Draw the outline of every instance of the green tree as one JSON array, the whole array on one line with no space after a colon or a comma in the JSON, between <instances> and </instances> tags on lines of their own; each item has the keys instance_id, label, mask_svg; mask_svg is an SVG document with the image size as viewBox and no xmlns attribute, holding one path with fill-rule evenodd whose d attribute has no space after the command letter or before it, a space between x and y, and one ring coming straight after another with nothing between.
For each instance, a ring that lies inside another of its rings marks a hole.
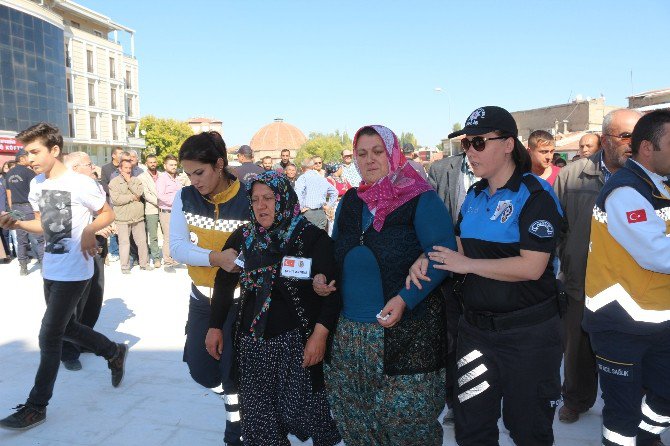
<instances>
[{"instance_id":1,"label":"green tree","mask_svg":"<svg viewBox=\"0 0 670 446\"><path fill-rule=\"evenodd\" d=\"M301 162L307 158L315 156L319 156L323 159L324 163L331 162L339 162L341 159L341 152L345 149L352 149L352 143L351 139L346 132L342 133L335 131L336 132L327 134L315 132L309 134L308 140L301 146L296 155L295 160L296 165L300 165Z\"/></svg>"},{"instance_id":2,"label":"green tree","mask_svg":"<svg viewBox=\"0 0 670 446\"><path fill-rule=\"evenodd\" d=\"M400 148L404 147L405 144L410 143L416 149L420 148L419 147L415 136L410 132L404 133L406 132L402 132L400 138Z\"/></svg>"},{"instance_id":3,"label":"green tree","mask_svg":"<svg viewBox=\"0 0 670 446\"><path fill-rule=\"evenodd\" d=\"M462 129L462 125L458 122L457 122L455 123L454 123L452 128L452 132L454 132L458 131Z\"/></svg>"},{"instance_id":4,"label":"green tree","mask_svg":"<svg viewBox=\"0 0 670 446\"><path fill-rule=\"evenodd\" d=\"M158 159L159 165L163 163L164 158L169 154L177 156L180 147L184 140L194 134L189 125L185 122L172 119L160 118L150 115L143 117L140 121L140 128L146 132L144 136L147 147L146 154L155 153Z\"/></svg>"}]
</instances>

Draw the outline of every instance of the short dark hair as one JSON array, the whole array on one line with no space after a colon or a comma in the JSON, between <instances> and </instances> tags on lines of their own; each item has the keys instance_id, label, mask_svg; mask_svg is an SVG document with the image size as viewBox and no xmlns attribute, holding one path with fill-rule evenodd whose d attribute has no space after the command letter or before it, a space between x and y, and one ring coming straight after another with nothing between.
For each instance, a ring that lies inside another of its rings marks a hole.
<instances>
[{"instance_id":1,"label":"short dark hair","mask_svg":"<svg viewBox=\"0 0 670 446\"><path fill-rule=\"evenodd\" d=\"M198 162L215 166L219 159L223 159L224 167L228 166L226 145L223 139L219 133L215 131L209 131L188 137L182 145L179 151L179 162L186 160Z\"/></svg>"},{"instance_id":2,"label":"short dark hair","mask_svg":"<svg viewBox=\"0 0 670 446\"><path fill-rule=\"evenodd\" d=\"M641 142L645 140L651 142L655 149L658 149L660 145L660 141L663 137L665 133L664 128L665 124L670 123L670 110L656 110L641 117L635 126L632 133L631 146L633 155L638 155Z\"/></svg>"},{"instance_id":3,"label":"short dark hair","mask_svg":"<svg viewBox=\"0 0 670 446\"><path fill-rule=\"evenodd\" d=\"M150 158L157 158L157 155L153 154L148 154L145 159L146 160L148 160Z\"/></svg>"},{"instance_id":4,"label":"short dark hair","mask_svg":"<svg viewBox=\"0 0 670 446\"><path fill-rule=\"evenodd\" d=\"M552 134L544 130L535 130L529 135L528 142L529 149L533 150L539 146L548 143L554 144L556 142Z\"/></svg>"},{"instance_id":5,"label":"short dark hair","mask_svg":"<svg viewBox=\"0 0 670 446\"><path fill-rule=\"evenodd\" d=\"M123 152L124 150L123 148L119 147L114 147L112 150L112 155L113 155L118 152L120 151Z\"/></svg>"},{"instance_id":6,"label":"short dark hair","mask_svg":"<svg viewBox=\"0 0 670 446\"><path fill-rule=\"evenodd\" d=\"M260 160L264 160L268 159L272 160L272 157L270 156L265 156Z\"/></svg>"},{"instance_id":7,"label":"short dark hair","mask_svg":"<svg viewBox=\"0 0 670 446\"><path fill-rule=\"evenodd\" d=\"M63 137L59 129L54 125L44 122L40 122L20 132L16 137L24 146L29 144L39 139L41 143L50 148L54 146L58 146L60 150L60 154L63 155Z\"/></svg>"},{"instance_id":8,"label":"short dark hair","mask_svg":"<svg viewBox=\"0 0 670 446\"><path fill-rule=\"evenodd\" d=\"M290 150L288 149L282 149L280 153L282 154L288 152L290 156Z\"/></svg>"},{"instance_id":9,"label":"short dark hair","mask_svg":"<svg viewBox=\"0 0 670 446\"><path fill-rule=\"evenodd\" d=\"M169 154L165 156L163 160L164 163L168 161L178 161L177 157L171 154Z\"/></svg>"}]
</instances>

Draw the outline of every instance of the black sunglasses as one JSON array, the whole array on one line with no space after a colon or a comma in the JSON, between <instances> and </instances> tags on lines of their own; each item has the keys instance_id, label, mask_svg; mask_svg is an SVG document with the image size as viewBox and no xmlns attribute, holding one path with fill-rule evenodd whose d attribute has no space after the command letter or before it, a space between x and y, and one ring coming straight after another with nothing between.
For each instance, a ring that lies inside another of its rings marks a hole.
<instances>
[{"instance_id":1,"label":"black sunglasses","mask_svg":"<svg viewBox=\"0 0 670 446\"><path fill-rule=\"evenodd\" d=\"M609 134L605 134L603 135L621 139L622 140L628 140L632 139L632 133L628 132L624 132L618 135Z\"/></svg>"},{"instance_id":2,"label":"black sunglasses","mask_svg":"<svg viewBox=\"0 0 670 446\"><path fill-rule=\"evenodd\" d=\"M512 136L505 136L493 137L485 138L480 136L476 136L470 140L466 138L461 140L461 146L464 152L466 152L472 147L477 151L482 152L485 148L486 142L492 140L500 140L509 138Z\"/></svg>"}]
</instances>

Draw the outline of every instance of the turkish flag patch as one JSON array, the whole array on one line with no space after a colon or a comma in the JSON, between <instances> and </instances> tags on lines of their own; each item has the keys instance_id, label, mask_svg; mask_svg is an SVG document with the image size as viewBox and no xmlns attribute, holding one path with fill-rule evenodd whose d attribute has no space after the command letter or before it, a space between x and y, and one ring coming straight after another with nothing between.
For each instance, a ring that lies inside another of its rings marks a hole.
<instances>
[{"instance_id":1,"label":"turkish flag patch","mask_svg":"<svg viewBox=\"0 0 670 446\"><path fill-rule=\"evenodd\" d=\"M638 209L640 210L631 211L626 213L628 222L629 224L642 222L647 221L647 218L646 213L644 209Z\"/></svg>"},{"instance_id":2,"label":"turkish flag patch","mask_svg":"<svg viewBox=\"0 0 670 446\"><path fill-rule=\"evenodd\" d=\"M285 259L284 262L284 266L289 267L295 267L295 260L289 259Z\"/></svg>"}]
</instances>

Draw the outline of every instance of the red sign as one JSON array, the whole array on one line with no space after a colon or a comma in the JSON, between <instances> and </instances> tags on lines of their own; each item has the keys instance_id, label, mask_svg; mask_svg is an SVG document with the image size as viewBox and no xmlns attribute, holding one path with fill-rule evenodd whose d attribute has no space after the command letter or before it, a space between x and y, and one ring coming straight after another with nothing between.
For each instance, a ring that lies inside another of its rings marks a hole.
<instances>
[{"instance_id":1,"label":"red sign","mask_svg":"<svg viewBox=\"0 0 670 446\"><path fill-rule=\"evenodd\" d=\"M13 138L8 138L0 137L0 153L16 153L24 147Z\"/></svg>"},{"instance_id":2,"label":"red sign","mask_svg":"<svg viewBox=\"0 0 670 446\"><path fill-rule=\"evenodd\" d=\"M629 224L647 221L647 218L646 213L644 209L638 209L640 210L631 211L626 213L628 222Z\"/></svg>"},{"instance_id":3,"label":"red sign","mask_svg":"<svg viewBox=\"0 0 670 446\"><path fill-rule=\"evenodd\" d=\"M295 267L295 260L289 259L285 259L284 262L284 266L291 267Z\"/></svg>"}]
</instances>

